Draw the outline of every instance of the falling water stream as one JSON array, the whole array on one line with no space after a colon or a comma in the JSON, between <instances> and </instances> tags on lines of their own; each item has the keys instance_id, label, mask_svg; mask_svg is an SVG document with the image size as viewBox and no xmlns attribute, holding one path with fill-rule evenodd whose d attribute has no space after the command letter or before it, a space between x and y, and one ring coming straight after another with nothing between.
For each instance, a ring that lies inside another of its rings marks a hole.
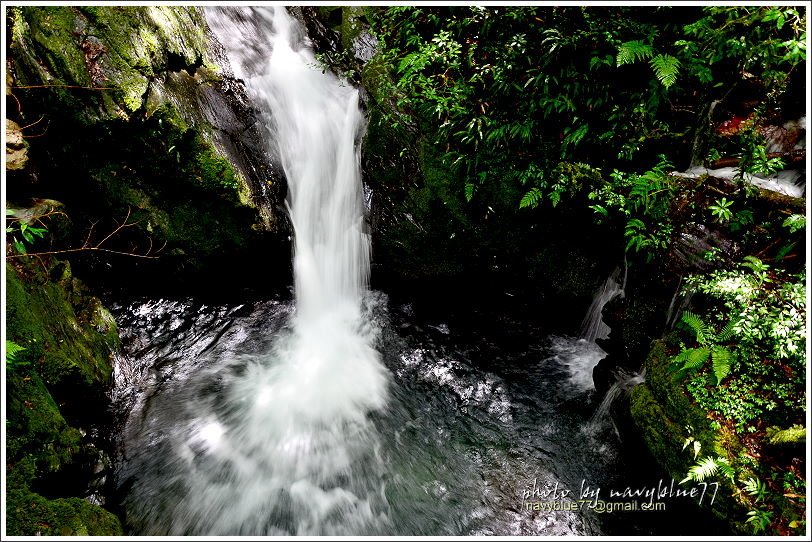
<instances>
[{"instance_id":1,"label":"falling water stream","mask_svg":"<svg viewBox=\"0 0 812 542\"><path fill-rule=\"evenodd\" d=\"M669 515L602 514L592 509L531 509L524 504L543 488L559 488L546 502L575 503L584 484L604 488L656 482L656 475L627 464L614 437L590 428L594 389L589 372L572 368L593 364L597 352L580 338L546 337L535 325L503 318L457 322L421 322L408 304L393 306L383 293L368 291L369 254L359 169L360 142L364 127L357 91L317 65L299 24L282 8L233 8L205 10L210 24L232 56L233 69L245 81L256 102L267 108L270 150L281 159L289 185L288 208L295 235L295 299L275 299L240 305L206 306L192 300L146 300L116 307L124 349L116 364L114 399L123 420L116 474L126 526L133 535L419 534L632 534L666 532Z\"/></svg>"}]
</instances>

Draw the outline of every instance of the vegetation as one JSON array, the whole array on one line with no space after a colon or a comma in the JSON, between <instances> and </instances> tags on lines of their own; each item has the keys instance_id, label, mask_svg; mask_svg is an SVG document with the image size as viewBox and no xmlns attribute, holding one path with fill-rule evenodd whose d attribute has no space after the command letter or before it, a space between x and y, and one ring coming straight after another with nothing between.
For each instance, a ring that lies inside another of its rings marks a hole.
<instances>
[{"instance_id":1,"label":"vegetation","mask_svg":"<svg viewBox=\"0 0 812 542\"><path fill-rule=\"evenodd\" d=\"M682 283L682 296L691 296L691 308L681 316L682 336L662 357L661 384L647 384L636 396L632 411L656 457L680 479L698 481L722 474L730 483L728 518L744 532L797 533L804 527L805 487L799 449L777 451L772 436L802 427L805 419L806 321L803 202L769 196L748 182L750 174L771 175L789 166L799 132L787 127L803 114L806 12L803 8L766 6L685 8L467 7L398 7L370 13L381 50L366 72L372 78L373 120L400 133L401 154L409 154L411 146L433 145L444 175L433 195L463 217L445 233L450 237L470 230L493 214L514 223L532 209L592 209L591 221L621 235L629 261L656 274L674 273L675 253L688 276ZM734 180L675 174L691 164L737 166ZM686 257L685 239L699 228L713 232L720 245ZM692 438L694 459L668 450L685 440L685 430L675 421L689 413L700 434ZM649 423L663 434L647 433ZM775 143L779 129L785 139Z\"/></svg>"},{"instance_id":2,"label":"vegetation","mask_svg":"<svg viewBox=\"0 0 812 542\"><path fill-rule=\"evenodd\" d=\"M369 130L365 144L365 166L376 208L376 259L407 278L455 279L483 269L464 289L484 287L486 273L513 273L519 297L590 296L602 271L624 257L631 271L625 298L614 301L616 357L636 370L644 356L647 378L631 395L630 413L646 445L665 470L684 484L718 479L725 486L716 512L738 533L801 534L806 526L805 425L807 358L805 201L755 187L751 179L805 163L805 149L795 148L804 129L795 121L806 113L806 10L791 6L554 7L394 6L386 8L319 8L323 18L340 18L338 48L317 55L368 91ZM114 319L72 274L70 264L52 256L106 252L160 257L167 267L200 272L230 249L249 252L273 217L261 215L255 201L269 196L272 172L263 170L259 189L215 142L227 138L235 153L246 152L250 131L229 117L254 118L248 108L229 110L222 131L200 110L226 99L210 93L204 17L195 9L27 6L10 9L7 105L15 154L6 213L7 260L8 515L10 535L119 535L122 527L112 514L79 498L81 490L64 498L41 491L54 476L77 466L89 446L85 430L103 408L117 336ZM378 42L374 58L360 62L352 42L367 26ZM676 289L688 307L662 338L666 308ZM732 178L677 173L698 166L738 168ZM387 244L408 256L400 262L379 257ZM577 303L559 303L556 313L581 310ZM36 212L26 200L51 202ZM38 198L58 197L65 205Z\"/></svg>"}]
</instances>

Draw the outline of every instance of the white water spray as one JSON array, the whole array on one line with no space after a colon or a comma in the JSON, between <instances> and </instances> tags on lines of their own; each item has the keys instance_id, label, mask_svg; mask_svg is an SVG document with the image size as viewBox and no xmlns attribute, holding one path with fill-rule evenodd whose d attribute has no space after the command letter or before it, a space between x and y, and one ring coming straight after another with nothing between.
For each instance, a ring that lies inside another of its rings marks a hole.
<instances>
[{"instance_id":1,"label":"white water spray","mask_svg":"<svg viewBox=\"0 0 812 542\"><path fill-rule=\"evenodd\" d=\"M370 534L386 522L388 507L382 485L384 465L378 454L378 437L368 415L387 406L388 374L372 345L376 333L361 315L369 268L369 237L364 231L364 215L359 160L363 121L356 90L317 68L313 53L303 42L303 31L282 6L266 10L246 8L239 12L207 10L207 19L224 44L257 104L270 112L269 140L279 147L269 150L280 157L288 182L288 207L295 234L294 268L297 306L289 333L278 336L270 354L219 361L169 398L155 401L149 408L179 414L157 416L145 426L168 451L160 461L162 495L154 495L155 478L133 486L130 517L144 534L268 535L281 534ZM272 51L264 66L258 61L257 48L241 49L240 42L249 39ZM249 23L258 35L245 35ZM154 448L134 452L157 453ZM251 61L253 74L244 69Z\"/></svg>"},{"instance_id":2,"label":"white water spray","mask_svg":"<svg viewBox=\"0 0 812 542\"><path fill-rule=\"evenodd\" d=\"M610 301L619 295L623 295L623 288L625 288L625 274L622 287L618 282L620 271L617 267L603 284L600 290L597 291L582 323L581 332L581 337L592 344L598 339L607 339L611 330L602 320L602 310Z\"/></svg>"}]
</instances>

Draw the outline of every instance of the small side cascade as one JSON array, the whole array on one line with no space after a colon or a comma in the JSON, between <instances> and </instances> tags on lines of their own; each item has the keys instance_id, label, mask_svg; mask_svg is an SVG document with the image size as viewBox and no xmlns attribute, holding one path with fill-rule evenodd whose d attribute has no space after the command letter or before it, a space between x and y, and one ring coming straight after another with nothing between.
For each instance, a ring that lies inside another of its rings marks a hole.
<instances>
[{"instance_id":1,"label":"small side cascade","mask_svg":"<svg viewBox=\"0 0 812 542\"><path fill-rule=\"evenodd\" d=\"M612 273L597 292L592 302L582 323L580 334L581 338L593 344L598 339L607 339L611 330L602 320L602 310L608 303L616 297L624 295L625 279L624 275L623 288L618 281L620 277L620 269L616 267Z\"/></svg>"},{"instance_id":2,"label":"small side cascade","mask_svg":"<svg viewBox=\"0 0 812 542\"><path fill-rule=\"evenodd\" d=\"M624 395L628 394L634 387L645 382L646 371L644 367L640 372L629 372L622 369L615 370L615 381L609 389L598 407L589 420L587 427L593 431L598 429L606 420L611 421L610 410L617 399Z\"/></svg>"}]
</instances>

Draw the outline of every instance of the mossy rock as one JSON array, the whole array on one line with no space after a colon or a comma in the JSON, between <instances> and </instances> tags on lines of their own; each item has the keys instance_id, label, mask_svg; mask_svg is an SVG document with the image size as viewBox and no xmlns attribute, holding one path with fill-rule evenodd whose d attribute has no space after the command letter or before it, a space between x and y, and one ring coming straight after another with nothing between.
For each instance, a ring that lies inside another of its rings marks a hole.
<instances>
[{"instance_id":1,"label":"mossy rock","mask_svg":"<svg viewBox=\"0 0 812 542\"><path fill-rule=\"evenodd\" d=\"M68 425L53 398L38 374L34 371L8 370L7 375L7 454L10 466L19 461L29 460L31 464L18 469L24 484L30 484L36 476L58 471L63 466L70 463L79 449L82 437L78 430Z\"/></svg>"},{"instance_id":2,"label":"mossy rock","mask_svg":"<svg viewBox=\"0 0 812 542\"><path fill-rule=\"evenodd\" d=\"M156 73L170 68L193 68L202 65L206 47L205 23L202 14L195 8L161 6L145 7L130 7L25 6L13 9L11 55L15 62L15 73L18 84L24 87L50 86L62 105L74 107L83 119L90 122L105 118L127 117L142 107L150 80ZM88 102L96 103L97 107L87 107Z\"/></svg>"},{"instance_id":3,"label":"mossy rock","mask_svg":"<svg viewBox=\"0 0 812 542\"><path fill-rule=\"evenodd\" d=\"M696 462L691 446L685 446L686 439L691 438L700 443L700 457L718 456L734 462L743 447L736 434L724 429L717 430L713 428L705 412L690 400L671 369L671 356L667 353L673 337L654 341L645 365L646 381L631 391L630 408L631 417L641 434L642 438L655 460L677 481L681 481ZM727 522L735 532L742 533L750 532L744 522L748 510L736 498L737 490L722 476L712 480L720 483L719 490L710 509L714 515Z\"/></svg>"},{"instance_id":4,"label":"mossy rock","mask_svg":"<svg viewBox=\"0 0 812 542\"><path fill-rule=\"evenodd\" d=\"M6 498L6 528L9 535L18 536L120 536L124 534L120 521L114 514L81 498L70 498L48 499L27 489L28 488L9 488Z\"/></svg>"},{"instance_id":5,"label":"mossy rock","mask_svg":"<svg viewBox=\"0 0 812 542\"><path fill-rule=\"evenodd\" d=\"M75 383L79 382L91 387L110 384L112 369L109 353L118 347L118 337L115 323L101 307L100 303L86 292L83 285L71 275L69 264L61 263L50 270L58 275L54 282L30 265L17 267L7 264L6 295L7 337L26 349L22 356L37 368L47 385L56 385L65 380Z\"/></svg>"},{"instance_id":6,"label":"mossy rock","mask_svg":"<svg viewBox=\"0 0 812 542\"><path fill-rule=\"evenodd\" d=\"M252 119L244 100L238 97L234 82L218 88L219 75L210 71L207 25L200 9L194 7L142 6L25 6L11 9L12 40L9 54L15 94L22 105L20 122L46 118L49 130L33 144L29 155L40 177L36 186L18 187L16 194L36 196L44 190L63 201L75 222L73 245L82 242L91 222L97 223L96 232L113 231L126 216L133 225L109 240L107 249L139 255L165 247L160 253L166 260L152 266L195 272L203 267L205 259L247 250L247 246L275 228L284 228L276 220L275 198L281 190L269 189L273 168L256 165L266 157L243 158L241 137ZM132 269L151 262L118 258L115 264Z\"/></svg>"},{"instance_id":7,"label":"mossy rock","mask_svg":"<svg viewBox=\"0 0 812 542\"><path fill-rule=\"evenodd\" d=\"M24 348L7 364L6 385L7 420L6 424L7 532L12 535L71 535L86 536L123 534L120 522L114 515L98 506L75 496L84 495L87 487L52 487L48 480L54 475L74 466L78 457L92 453L85 432L78 428L92 423L106 408L106 393L112 377L111 351L119 346L116 322L96 297L89 295L82 284L73 277L69 265L55 260L38 262L19 259L6 265L6 323L7 339ZM40 488L69 498L51 499L33 491L32 487Z\"/></svg>"}]
</instances>

